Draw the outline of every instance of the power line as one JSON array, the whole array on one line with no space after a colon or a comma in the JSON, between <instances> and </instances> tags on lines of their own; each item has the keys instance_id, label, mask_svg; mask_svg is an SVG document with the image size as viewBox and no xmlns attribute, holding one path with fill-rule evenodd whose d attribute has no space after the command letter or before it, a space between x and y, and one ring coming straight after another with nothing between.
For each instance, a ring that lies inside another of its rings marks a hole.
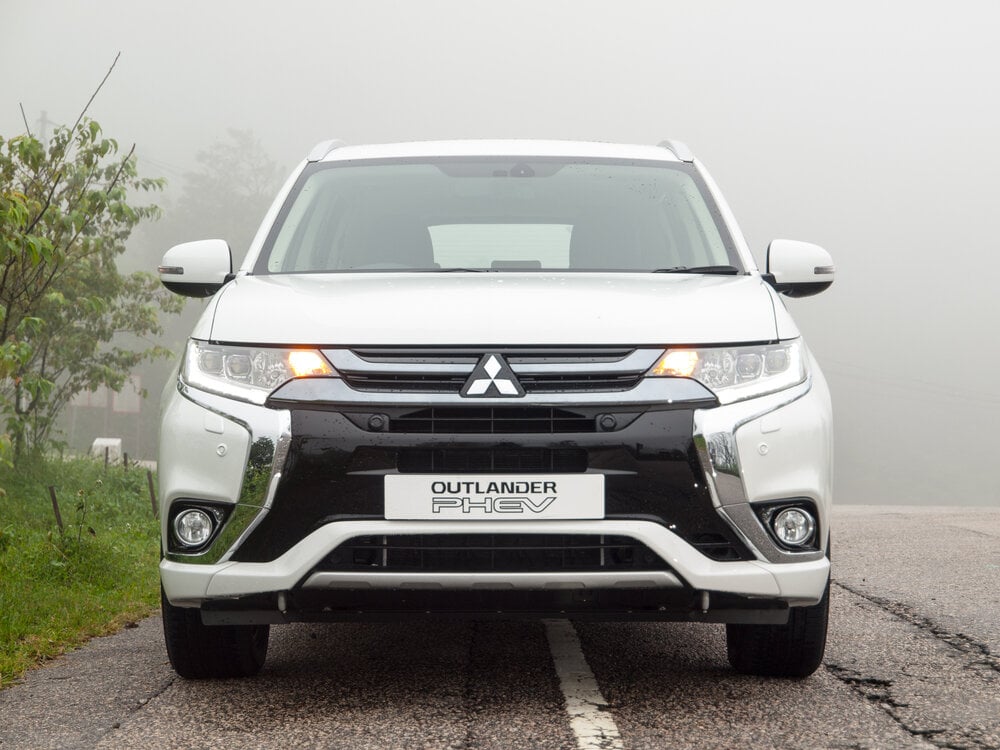
<instances>
[{"instance_id":1,"label":"power line","mask_svg":"<svg viewBox=\"0 0 1000 750\"><path fill-rule=\"evenodd\" d=\"M139 156L142 161L151 165L161 170L172 174L176 177L183 178L186 172L179 167L168 163L158 159L153 158L140 152Z\"/></svg>"}]
</instances>

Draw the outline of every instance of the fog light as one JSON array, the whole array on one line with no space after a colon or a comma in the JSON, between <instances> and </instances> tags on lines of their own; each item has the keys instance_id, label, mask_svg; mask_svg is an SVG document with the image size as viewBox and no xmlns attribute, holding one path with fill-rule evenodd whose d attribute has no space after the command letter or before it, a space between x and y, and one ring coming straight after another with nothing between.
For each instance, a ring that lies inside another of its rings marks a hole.
<instances>
[{"instance_id":1,"label":"fog light","mask_svg":"<svg viewBox=\"0 0 1000 750\"><path fill-rule=\"evenodd\" d=\"M186 509L177 514L173 523L174 534L178 541L186 547L197 547L208 541L212 534L214 527L214 519L205 511L198 509Z\"/></svg>"},{"instance_id":2,"label":"fog light","mask_svg":"<svg viewBox=\"0 0 1000 750\"><path fill-rule=\"evenodd\" d=\"M812 540L815 532L815 521L810 513L801 508L786 508L776 513L772 520L772 527L778 539L784 544L791 546L803 546Z\"/></svg>"}]
</instances>

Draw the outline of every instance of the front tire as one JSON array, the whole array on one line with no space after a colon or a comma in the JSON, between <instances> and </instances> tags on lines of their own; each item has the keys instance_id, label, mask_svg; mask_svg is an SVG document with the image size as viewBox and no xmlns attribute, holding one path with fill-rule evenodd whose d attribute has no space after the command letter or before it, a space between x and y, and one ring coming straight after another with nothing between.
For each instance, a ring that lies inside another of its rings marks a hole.
<instances>
[{"instance_id":1,"label":"front tire","mask_svg":"<svg viewBox=\"0 0 1000 750\"><path fill-rule=\"evenodd\" d=\"M226 678L249 677L260 671L266 658L269 635L269 625L247 625L207 626L202 623L200 610L196 608L184 608L171 605L161 589L161 605L166 647L171 666L181 676L188 679Z\"/></svg>"},{"instance_id":2,"label":"front tire","mask_svg":"<svg viewBox=\"0 0 1000 750\"><path fill-rule=\"evenodd\" d=\"M809 676L821 665L825 649L828 623L830 585L829 580L821 600L817 605L790 608L788 623L781 625L761 625L727 624L727 645L728 659L733 668L742 673L751 675L802 678Z\"/></svg>"}]
</instances>

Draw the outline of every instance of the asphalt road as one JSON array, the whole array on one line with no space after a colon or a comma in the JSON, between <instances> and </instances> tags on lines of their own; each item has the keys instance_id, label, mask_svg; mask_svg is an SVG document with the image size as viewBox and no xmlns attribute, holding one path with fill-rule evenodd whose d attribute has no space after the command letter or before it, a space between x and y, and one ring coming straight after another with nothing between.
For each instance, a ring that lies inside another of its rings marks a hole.
<instances>
[{"instance_id":1,"label":"asphalt road","mask_svg":"<svg viewBox=\"0 0 1000 750\"><path fill-rule=\"evenodd\" d=\"M23 683L0 693L0 748L408 748L1000 748L1000 509L839 508L835 512L831 631L824 666L810 679L795 681L744 677L732 672L726 663L723 626L672 624L494 622L303 625L274 627L267 664L258 678L242 681L188 682L175 676L166 662L158 617L91 644L30 674Z\"/></svg>"}]
</instances>

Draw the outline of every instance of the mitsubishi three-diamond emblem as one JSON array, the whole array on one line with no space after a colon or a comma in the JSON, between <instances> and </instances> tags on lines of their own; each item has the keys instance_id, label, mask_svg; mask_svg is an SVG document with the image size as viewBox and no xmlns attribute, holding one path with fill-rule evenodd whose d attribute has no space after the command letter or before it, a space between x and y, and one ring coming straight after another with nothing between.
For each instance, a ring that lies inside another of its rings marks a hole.
<instances>
[{"instance_id":1,"label":"mitsubishi three-diamond emblem","mask_svg":"<svg viewBox=\"0 0 1000 750\"><path fill-rule=\"evenodd\" d=\"M477 365L461 390L460 395L464 397L518 397L523 396L524 392L512 370L500 354L485 354Z\"/></svg>"}]
</instances>

